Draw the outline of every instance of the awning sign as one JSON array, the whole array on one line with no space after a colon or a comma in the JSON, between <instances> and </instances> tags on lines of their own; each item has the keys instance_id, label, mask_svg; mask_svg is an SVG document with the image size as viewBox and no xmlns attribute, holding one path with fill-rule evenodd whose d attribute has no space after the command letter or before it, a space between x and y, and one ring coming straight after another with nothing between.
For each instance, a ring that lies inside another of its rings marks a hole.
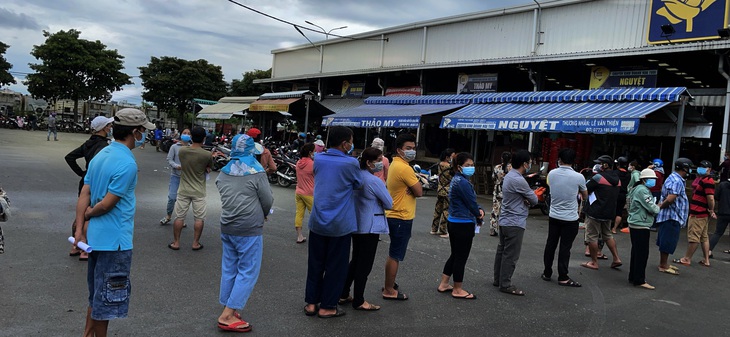
<instances>
[{"instance_id":1,"label":"awning sign","mask_svg":"<svg viewBox=\"0 0 730 337\"><path fill-rule=\"evenodd\" d=\"M653 44L693 41L715 39L720 39L716 30L728 26L728 5L730 1L724 0L652 0L648 25L648 43ZM665 26L667 31L662 31L662 26ZM674 32L668 29L670 25Z\"/></svg>"},{"instance_id":2,"label":"awning sign","mask_svg":"<svg viewBox=\"0 0 730 337\"><path fill-rule=\"evenodd\" d=\"M378 118L364 117L360 118L356 117L328 117L323 119L323 126L345 126L363 128L374 128L378 127L395 128L418 128L420 120L420 117L396 117Z\"/></svg>"},{"instance_id":3,"label":"awning sign","mask_svg":"<svg viewBox=\"0 0 730 337\"><path fill-rule=\"evenodd\" d=\"M413 86L409 87L390 87L386 89L385 96L418 96L422 95L422 88L419 86Z\"/></svg>"},{"instance_id":4,"label":"awning sign","mask_svg":"<svg viewBox=\"0 0 730 337\"><path fill-rule=\"evenodd\" d=\"M481 74L460 74L458 78L457 90L457 94L469 94L491 92L497 92L497 87L498 73L483 73Z\"/></svg>"},{"instance_id":5,"label":"awning sign","mask_svg":"<svg viewBox=\"0 0 730 337\"><path fill-rule=\"evenodd\" d=\"M344 80L342 86L341 97L346 98L357 98L362 97L364 93L365 83L363 82L351 82Z\"/></svg>"},{"instance_id":6,"label":"awning sign","mask_svg":"<svg viewBox=\"0 0 730 337\"><path fill-rule=\"evenodd\" d=\"M598 66L596 67L592 67L590 80L589 89L629 88L636 87L640 87L649 88L656 87L658 70L621 70L611 71L605 67Z\"/></svg>"},{"instance_id":7,"label":"awning sign","mask_svg":"<svg viewBox=\"0 0 730 337\"><path fill-rule=\"evenodd\" d=\"M509 131L532 132L554 132L577 133L610 134L636 134L639 124L639 119L614 119L610 118L602 119L544 119L540 120L520 119L487 119L457 118L443 117L441 128L464 129L475 129Z\"/></svg>"}]
</instances>

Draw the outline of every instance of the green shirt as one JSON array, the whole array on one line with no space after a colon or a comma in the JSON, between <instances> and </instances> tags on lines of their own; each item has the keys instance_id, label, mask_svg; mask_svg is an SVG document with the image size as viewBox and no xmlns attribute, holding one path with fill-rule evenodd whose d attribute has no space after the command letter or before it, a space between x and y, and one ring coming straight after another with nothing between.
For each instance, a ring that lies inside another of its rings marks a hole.
<instances>
[{"instance_id":1,"label":"green shirt","mask_svg":"<svg viewBox=\"0 0 730 337\"><path fill-rule=\"evenodd\" d=\"M197 198L204 198L206 195L206 180L205 176L207 172L207 168L212 165L212 157L211 152L201 148L191 147L184 147L179 149L179 158L182 172L178 194L183 196Z\"/></svg>"}]
</instances>

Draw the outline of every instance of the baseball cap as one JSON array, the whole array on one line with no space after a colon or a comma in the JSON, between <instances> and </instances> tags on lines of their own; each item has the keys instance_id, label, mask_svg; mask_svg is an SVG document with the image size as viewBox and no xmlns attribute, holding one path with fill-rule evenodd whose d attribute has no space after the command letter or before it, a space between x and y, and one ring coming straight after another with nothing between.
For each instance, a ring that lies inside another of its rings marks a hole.
<instances>
[{"instance_id":1,"label":"baseball cap","mask_svg":"<svg viewBox=\"0 0 730 337\"><path fill-rule=\"evenodd\" d=\"M261 133L261 132L259 129L252 127L245 133L250 137L254 138L258 137Z\"/></svg>"},{"instance_id":2,"label":"baseball cap","mask_svg":"<svg viewBox=\"0 0 730 337\"><path fill-rule=\"evenodd\" d=\"M96 116L92 121L90 126L94 132L97 132L101 130L107 125L114 122L114 118L110 118L102 116Z\"/></svg>"},{"instance_id":3,"label":"baseball cap","mask_svg":"<svg viewBox=\"0 0 730 337\"><path fill-rule=\"evenodd\" d=\"M148 120L146 115L141 110L132 108L125 108L120 110L116 113L114 118L115 124L119 125L128 126L141 126L148 130L152 130L155 129L155 125Z\"/></svg>"}]
</instances>

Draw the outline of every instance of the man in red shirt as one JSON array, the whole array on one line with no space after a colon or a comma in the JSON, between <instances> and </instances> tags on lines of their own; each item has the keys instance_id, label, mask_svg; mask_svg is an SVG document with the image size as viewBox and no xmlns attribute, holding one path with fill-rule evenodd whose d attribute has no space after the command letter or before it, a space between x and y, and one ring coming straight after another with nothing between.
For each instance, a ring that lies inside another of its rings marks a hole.
<instances>
[{"instance_id":1,"label":"man in red shirt","mask_svg":"<svg viewBox=\"0 0 730 337\"><path fill-rule=\"evenodd\" d=\"M714 211L714 196L715 186L713 178L710 175L712 169L712 165L709 161L703 160L697 169L697 177L692 184L694 191L690 203L688 226L687 230L688 242L687 252L683 258L674 260L673 262L689 266L694 253L701 242L704 259L698 263L705 266L709 266L709 251L708 228L708 221L710 216L716 219L717 217Z\"/></svg>"}]
</instances>

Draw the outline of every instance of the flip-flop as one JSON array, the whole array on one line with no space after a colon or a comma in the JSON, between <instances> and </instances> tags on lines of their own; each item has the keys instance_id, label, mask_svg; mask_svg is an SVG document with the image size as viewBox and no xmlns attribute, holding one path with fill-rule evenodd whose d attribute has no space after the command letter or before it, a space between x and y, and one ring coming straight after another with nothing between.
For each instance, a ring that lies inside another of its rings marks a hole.
<instances>
[{"instance_id":1,"label":"flip-flop","mask_svg":"<svg viewBox=\"0 0 730 337\"><path fill-rule=\"evenodd\" d=\"M248 323L244 321L240 321L230 324L226 324L218 322L218 328L225 331L240 332L248 332L252 330L252 326Z\"/></svg>"},{"instance_id":2,"label":"flip-flop","mask_svg":"<svg viewBox=\"0 0 730 337\"><path fill-rule=\"evenodd\" d=\"M452 297L456 299L469 300L473 300L477 298L474 294L467 292L467 295L463 296L456 296L452 295Z\"/></svg>"},{"instance_id":3,"label":"flip-flop","mask_svg":"<svg viewBox=\"0 0 730 337\"><path fill-rule=\"evenodd\" d=\"M690 266L692 264L688 262L683 262L681 258L679 259L673 259L672 262L675 263L681 264L686 266Z\"/></svg>"},{"instance_id":4,"label":"flip-flop","mask_svg":"<svg viewBox=\"0 0 730 337\"><path fill-rule=\"evenodd\" d=\"M726 250L724 251L723 252L723 253L730 254L730 250Z\"/></svg>"},{"instance_id":5,"label":"flip-flop","mask_svg":"<svg viewBox=\"0 0 730 337\"><path fill-rule=\"evenodd\" d=\"M176 251L180 249L180 247L173 247L171 242L170 245L169 243L167 247L170 249L175 250L176 250Z\"/></svg>"},{"instance_id":6,"label":"flip-flop","mask_svg":"<svg viewBox=\"0 0 730 337\"><path fill-rule=\"evenodd\" d=\"M309 304L306 304L303 309L306 316L313 316L317 315L318 309L317 305L316 304L313 311L306 310Z\"/></svg>"},{"instance_id":7,"label":"flip-flop","mask_svg":"<svg viewBox=\"0 0 730 337\"><path fill-rule=\"evenodd\" d=\"M336 308L336 312L331 314L327 314L323 315L318 313L317 316L320 318L333 318L342 316L346 314L346 312L341 310L338 308Z\"/></svg>"},{"instance_id":8,"label":"flip-flop","mask_svg":"<svg viewBox=\"0 0 730 337\"><path fill-rule=\"evenodd\" d=\"M77 251L75 252L70 252L69 255L71 257L79 256L81 253L81 251Z\"/></svg>"},{"instance_id":9,"label":"flip-flop","mask_svg":"<svg viewBox=\"0 0 730 337\"><path fill-rule=\"evenodd\" d=\"M375 305L371 303L367 303L370 305L367 307L365 307L362 305L358 307L354 308L354 310L365 311L376 311L380 310L380 306Z\"/></svg>"},{"instance_id":10,"label":"flip-flop","mask_svg":"<svg viewBox=\"0 0 730 337\"><path fill-rule=\"evenodd\" d=\"M395 300L399 301L408 300L408 298L404 293L398 292L397 291L397 295L394 297L390 297L383 295L383 299L388 300Z\"/></svg>"},{"instance_id":11,"label":"flip-flop","mask_svg":"<svg viewBox=\"0 0 730 337\"><path fill-rule=\"evenodd\" d=\"M597 256L597 260L606 260L609 258L605 255L604 254ZM591 257L591 255L589 254L583 254L587 257Z\"/></svg>"},{"instance_id":12,"label":"flip-flop","mask_svg":"<svg viewBox=\"0 0 730 337\"><path fill-rule=\"evenodd\" d=\"M581 264L580 265L580 266L586 268L594 270L598 270L598 267L596 267L589 265L589 262L585 262Z\"/></svg>"},{"instance_id":13,"label":"flip-flop","mask_svg":"<svg viewBox=\"0 0 730 337\"><path fill-rule=\"evenodd\" d=\"M500 290L501 292L513 295L519 296L523 296L526 294L521 290L519 289L514 286L511 286L507 288L500 288Z\"/></svg>"},{"instance_id":14,"label":"flip-flop","mask_svg":"<svg viewBox=\"0 0 730 337\"><path fill-rule=\"evenodd\" d=\"M613 262L610 267L610 268L615 269L619 269L622 265L622 263L620 262Z\"/></svg>"},{"instance_id":15,"label":"flip-flop","mask_svg":"<svg viewBox=\"0 0 730 337\"><path fill-rule=\"evenodd\" d=\"M583 286L579 283L571 279L568 279L566 282L560 281L557 283L561 286L572 287L579 287Z\"/></svg>"},{"instance_id":16,"label":"flip-flop","mask_svg":"<svg viewBox=\"0 0 730 337\"><path fill-rule=\"evenodd\" d=\"M453 290L453 287L448 288L444 290L442 290L437 287L437 291L440 293L445 293Z\"/></svg>"},{"instance_id":17,"label":"flip-flop","mask_svg":"<svg viewBox=\"0 0 730 337\"><path fill-rule=\"evenodd\" d=\"M394 290L398 290L399 289L399 285L398 284L394 282L393 290L394 288ZM383 286L381 289L381 292L385 290L385 289Z\"/></svg>"},{"instance_id":18,"label":"flip-flop","mask_svg":"<svg viewBox=\"0 0 730 337\"><path fill-rule=\"evenodd\" d=\"M710 267L710 264L706 264L702 259L700 262L699 260L699 264L705 267Z\"/></svg>"},{"instance_id":19,"label":"flip-flop","mask_svg":"<svg viewBox=\"0 0 730 337\"><path fill-rule=\"evenodd\" d=\"M673 265L669 265L669 269L671 269L677 271L679 270L679 268Z\"/></svg>"},{"instance_id":20,"label":"flip-flop","mask_svg":"<svg viewBox=\"0 0 730 337\"><path fill-rule=\"evenodd\" d=\"M296 243L299 244L306 242L308 240L305 238L304 237L301 241L297 240Z\"/></svg>"},{"instance_id":21,"label":"flip-flop","mask_svg":"<svg viewBox=\"0 0 730 337\"><path fill-rule=\"evenodd\" d=\"M655 290L655 287L647 283L643 283L643 284L636 286L639 287L650 290Z\"/></svg>"},{"instance_id":22,"label":"flip-flop","mask_svg":"<svg viewBox=\"0 0 730 337\"><path fill-rule=\"evenodd\" d=\"M551 277L546 276L545 274L541 274L541 279L545 281L551 281Z\"/></svg>"},{"instance_id":23,"label":"flip-flop","mask_svg":"<svg viewBox=\"0 0 730 337\"><path fill-rule=\"evenodd\" d=\"M659 269L660 272L669 274L674 275L679 275L679 272L677 270L670 268L666 269Z\"/></svg>"},{"instance_id":24,"label":"flip-flop","mask_svg":"<svg viewBox=\"0 0 730 337\"><path fill-rule=\"evenodd\" d=\"M337 303L341 305L349 303L353 301L353 297L349 296L346 298L340 298Z\"/></svg>"},{"instance_id":25,"label":"flip-flop","mask_svg":"<svg viewBox=\"0 0 730 337\"><path fill-rule=\"evenodd\" d=\"M195 248L194 246L192 249L194 251L196 251L200 250L204 248L203 244L199 244L199 247Z\"/></svg>"}]
</instances>

